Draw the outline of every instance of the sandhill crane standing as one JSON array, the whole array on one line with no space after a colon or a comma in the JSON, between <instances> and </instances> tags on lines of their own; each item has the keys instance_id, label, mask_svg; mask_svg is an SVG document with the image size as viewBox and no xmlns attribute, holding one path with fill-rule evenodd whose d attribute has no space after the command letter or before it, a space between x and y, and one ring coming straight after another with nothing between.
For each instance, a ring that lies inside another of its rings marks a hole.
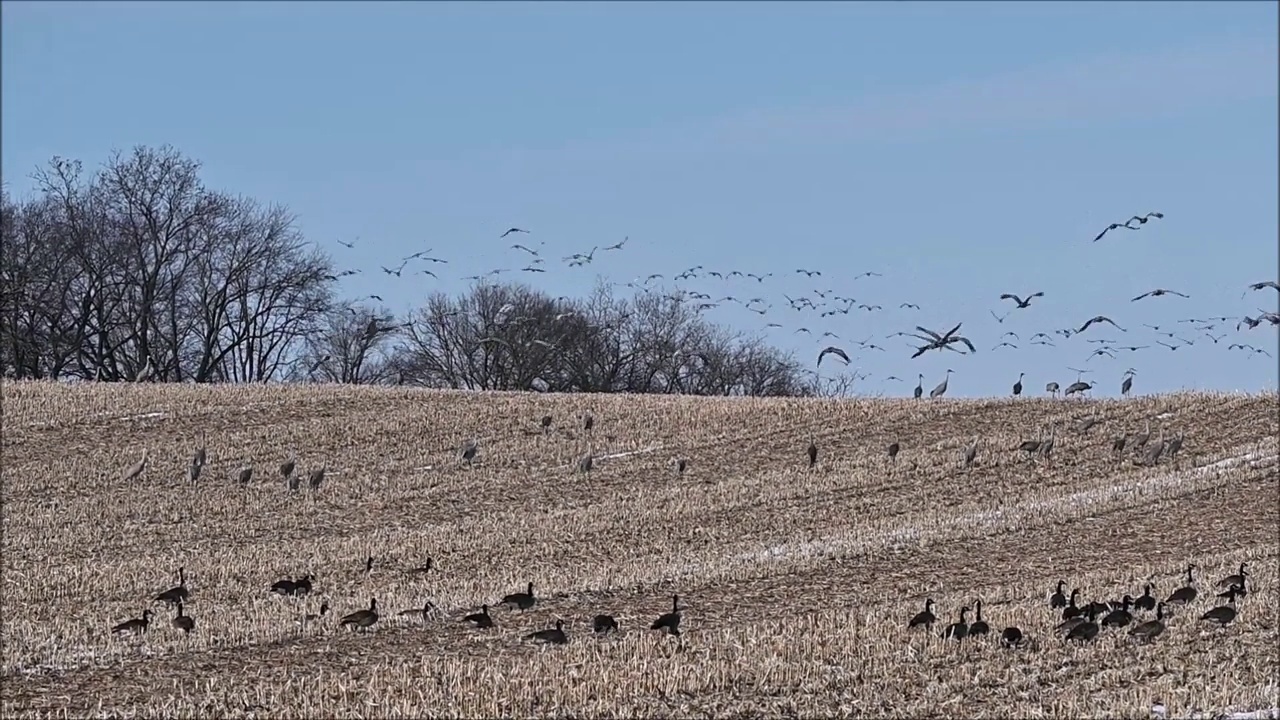
<instances>
[{"instance_id":1,"label":"sandhill crane standing","mask_svg":"<svg viewBox=\"0 0 1280 720\"><path fill-rule=\"evenodd\" d=\"M279 467L279 471L282 477L287 481L289 480L291 475L293 474L296 467L296 455L283 463Z\"/></svg>"},{"instance_id":2,"label":"sandhill crane standing","mask_svg":"<svg viewBox=\"0 0 1280 720\"><path fill-rule=\"evenodd\" d=\"M1052 396L1056 398L1058 392L1060 388L1058 382L1050 382L1046 384L1046 392L1050 392Z\"/></svg>"},{"instance_id":3,"label":"sandhill crane standing","mask_svg":"<svg viewBox=\"0 0 1280 720\"><path fill-rule=\"evenodd\" d=\"M918 384L914 390L914 398L918 399L922 397L923 393L923 374L921 373L918 377Z\"/></svg>"},{"instance_id":4,"label":"sandhill crane standing","mask_svg":"<svg viewBox=\"0 0 1280 720\"><path fill-rule=\"evenodd\" d=\"M594 462L592 454L587 454L578 461L578 471L585 473L590 473L593 467Z\"/></svg>"},{"instance_id":5,"label":"sandhill crane standing","mask_svg":"<svg viewBox=\"0 0 1280 720\"><path fill-rule=\"evenodd\" d=\"M148 356L144 365L139 371L135 377L135 382L145 382L150 379L153 373L153 368L150 357Z\"/></svg>"},{"instance_id":6,"label":"sandhill crane standing","mask_svg":"<svg viewBox=\"0 0 1280 720\"><path fill-rule=\"evenodd\" d=\"M148 450L144 447L141 460L123 471L122 476L122 481L131 481L138 478L144 471L146 467L148 456Z\"/></svg>"},{"instance_id":7,"label":"sandhill crane standing","mask_svg":"<svg viewBox=\"0 0 1280 720\"><path fill-rule=\"evenodd\" d=\"M327 466L322 466L320 469L314 470L309 474L308 483L311 490L318 490L325 478Z\"/></svg>"},{"instance_id":8,"label":"sandhill crane standing","mask_svg":"<svg viewBox=\"0 0 1280 720\"><path fill-rule=\"evenodd\" d=\"M930 392L930 398L937 398L943 396L947 391L949 383L949 375L954 371L948 368L944 380Z\"/></svg>"},{"instance_id":9,"label":"sandhill crane standing","mask_svg":"<svg viewBox=\"0 0 1280 720\"><path fill-rule=\"evenodd\" d=\"M1121 391L1122 397L1128 395L1131 390L1133 381L1134 371L1130 370L1124 374L1121 386Z\"/></svg>"},{"instance_id":10,"label":"sandhill crane standing","mask_svg":"<svg viewBox=\"0 0 1280 720\"><path fill-rule=\"evenodd\" d=\"M818 453L818 449L815 443L812 440L807 449L808 462L808 466L811 470L816 464Z\"/></svg>"},{"instance_id":11,"label":"sandhill crane standing","mask_svg":"<svg viewBox=\"0 0 1280 720\"><path fill-rule=\"evenodd\" d=\"M965 451L964 458L964 465L966 469L971 467L975 460L978 446L979 438L975 435L972 441Z\"/></svg>"},{"instance_id":12,"label":"sandhill crane standing","mask_svg":"<svg viewBox=\"0 0 1280 720\"><path fill-rule=\"evenodd\" d=\"M1019 396L1023 390L1022 380L1025 374L1020 372L1018 379L1013 386L1012 391L1014 397Z\"/></svg>"},{"instance_id":13,"label":"sandhill crane standing","mask_svg":"<svg viewBox=\"0 0 1280 720\"><path fill-rule=\"evenodd\" d=\"M472 463L476 456L478 451L478 442L475 440L467 440L463 445L460 453L461 459L469 465Z\"/></svg>"},{"instance_id":14,"label":"sandhill crane standing","mask_svg":"<svg viewBox=\"0 0 1280 720\"><path fill-rule=\"evenodd\" d=\"M253 471L252 465L248 464L239 471L238 481L241 486L247 486L250 482L252 477Z\"/></svg>"},{"instance_id":15,"label":"sandhill crane standing","mask_svg":"<svg viewBox=\"0 0 1280 720\"><path fill-rule=\"evenodd\" d=\"M200 466L202 469L205 464L207 457L206 443L203 431L201 434L201 443L197 448L192 459L192 464Z\"/></svg>"},{"instance_id":16,"label":"sandhill crane standing","mask_svg":"<svg viewBox=\"0 0 1280 720\"><path fill-rule=\"evenodd\" d=\"M1078 380L1067 387L1064 393L1064 396L1069 396L1078 393L1082 393L1093 388L1093 383L1090 383Z\"/></svg>"}]
</instances>

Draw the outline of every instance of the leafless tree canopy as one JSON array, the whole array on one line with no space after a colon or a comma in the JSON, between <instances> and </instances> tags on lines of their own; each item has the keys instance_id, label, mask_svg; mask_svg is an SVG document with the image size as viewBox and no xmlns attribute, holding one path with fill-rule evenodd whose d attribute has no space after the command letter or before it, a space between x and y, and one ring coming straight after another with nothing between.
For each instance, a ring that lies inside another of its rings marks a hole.
<instances>
[{"instance_id":1,"label":"leafless tree canopy","mask_svg":"<svg viewBox=\"0 0 1280 720\"><path fill-rule=\"evenodd\" d=\"M435 293L407 318L335 298L336 279L329 256L305 240L287 209L204 187L199 164L167 146L114 154L95 174L86 173L79 162L57 157L36 173L36 196L17 202L4 190L0 203L0 367L8 377L41 379L134 380L149 366L149 380L163 382L324 381L346 383L392 383L463 389L754 395L807 395L818 389L793 359L756 338L743 337L711 323L685 298L651 292L618 299L602 283L592 295L579 300L556 299L524 285L478 284L458 298Z\"/></svg>"}]
</instances>

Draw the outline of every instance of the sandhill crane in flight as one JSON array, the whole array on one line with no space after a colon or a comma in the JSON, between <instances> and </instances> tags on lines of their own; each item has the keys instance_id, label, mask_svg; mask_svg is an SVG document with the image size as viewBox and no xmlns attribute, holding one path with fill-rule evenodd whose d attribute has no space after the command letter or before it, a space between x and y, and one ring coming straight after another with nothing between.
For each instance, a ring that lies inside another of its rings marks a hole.
<instances>
[{"instance_id":1,"label":"sandhill crane in flight","mask_svg":"<svg viewBox=\"0 0 1280 720\"><path fill-rule=\"evenodd\" d=\"M1130 218L1125 224L1127 226L1135 221L1142 225L1146 224L1151 218L1160 219L1164 217L1163 213L1157 212L1151 212L1143 216L1138 216L1136 215Z\"/></svg>"},{"instance_id":2,"label":"sandhill crane in flight","mask_svg":"<svg viewBox=\"0 0 1280 720\"><path fill-rule=\"evenodd\" d=\"M951 347L954 343L962 343L969 348L970 352L977 352L970 339L956 335L962 324L961 322L946 333L942 335L921 326L916 326L916 330L927 335L909 335L925 342L925 345L917 349L912 358L918 357L929 350L946 348L956 352L963 352Z\"/></svg>"},{"instance_id":3,"label":"sandhill crane in flight","mask_svg":"<svg viewBox=\"0 0 1280 720\"><path fill-rule=\"evenodd\" d=\"M817 276L821 276L821 272L816 270L812 271L801 268L796 270L798 274L802 273L809 277Z\"/></svg>"},{"instance_id":4,"label":"sandhill crane in flight","mask_svg":"<svg viewBox=\"0 0 1280 720\"><path fill-rule=\"evenodd\" d=\"M1076 333L1083 333L1087 328L1096 323L1106 322L1123 332L1126 332L1125 329L1120 327L1109 318L1100 315L1092 318L1085 322L1079 329L1074 331Z\"/></svg>"},{"instance_id":5,"label":"sandhill crane in flight","mask_svg":"<svg viewBox=\"0 0 1280 720\"><path fill-rule=\"evenodd\" d=\"M1010 299L1016 302L1016 309L1029 308L1032 299L1036 297L1043 297L1044 293L1040 291L1027 296L1024 300L1017 295L1008 293L1000 295L1000 300Z\"/></svg>"},{"instance_id":6,"label":"sandhill crane in flight","mask_svg":"<svg viewBox=\"0 0 1280 720\"><path fill-rule=\"evenodd\" d=\"M1189 299L1189 296L1178 292L1161 288L1156 289L1140 295L1132 299L1131 302L1135 302L1147 297L1159 297L1165 295L1174 295Z\"/></svg>"},{"instance_id":7,"label":"sandhill crane in flight","mask_svg":"<svg viewBox=\"0 0 1280 720\"><path fill-rule=\"evenodd\" d=\"M842 359L846 365L850 362L847 354L843 349L833 346L829 346L821 351L818 357L817 364L819 368L823 359L827 354L832 354Z\"/></svg>"},{"instance_id":8,"label":"sandhill crane in flight","mask_svg":"<svg viewBox=\"0 0 1280 720\"><path fill-rule=\"evenodd\" d=\"M506 231L501 235L499 239L505 238L507 236L513 233L524 233L528 235L529 231L524 229L513 227Z\"/></svg>"},{"instance_id":9,"label":"sandhill crane in flight","mask_svg":"<svg viewBox=\"0 0 1280 720\"><path fill-rule=\"evenodd\" d=\"M1110 231L1120 229L1126 229L1134 231L1138 230L1138 228L1132 227L1125 223L1111 223L1094 238L1093 242L1097 242Z\"/></svg>"}]
</instances>

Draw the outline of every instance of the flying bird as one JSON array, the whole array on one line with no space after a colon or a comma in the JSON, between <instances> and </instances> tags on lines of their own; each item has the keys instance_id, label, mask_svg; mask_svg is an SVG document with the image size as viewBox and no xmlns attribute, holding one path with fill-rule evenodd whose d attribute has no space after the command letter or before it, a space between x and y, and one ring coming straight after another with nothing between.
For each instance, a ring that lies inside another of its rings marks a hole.
<instances>
[{"instance_id":1,"label":"flying bird","mask_svg":"<svg viewBox=\"0 0 1280 720\"><path fill-rule=\"evenodd\" d=\"M1036 297L1044 297L1044 292L1037 292L1026 297L1025 300L1014 294L1002 294L1000 297L1001 300L1010 299L1014 300L1017 308L1028 308L1032 299Z\"/></svg>"},{"instance_id":2,"label":"flying bird","mask_svg":"<svg viewBox=\"0 0 1280 720\"><path fill-rule=\"evenodd\" d=\"M1156 289L1148 292L1131 299L1132 303L1147 297L1159 297L1165 295L1177 295L1177 296L1189 299L1189 296L1178 292L1161 288Z\"/></svg>"},{"instance_id":3,"label":"flying bird","mask_svg":"<svg viewBox=\"0 0 1280 720\"><path fill-rule=\"evenodd\" d=\"M833 354L842 359L847 366L850 361L846 352L840 348L833 346L829 346L821 351L818 357L817 364L819 367L824 357L828 354Z\"/></svg>"},{"instance_id":4,"label":"flying bird","mask_svg":"<svg viewBox=\"0 0 1280 720\"><path fill-rule=\"evenodd\" d=\"M1096 323L1106 322L1110 324L1125 333L1125 330L1116 324L1110 319L1104 316L1099 315L1092 318L1085 322L1075 333L1083 333L1087 328Z\"/></svg>"},{"instance_id":5,"label":"flying bird","mask_svg":"<svg viewBox=\"0 0 1280 720\"><path fill-rule=\"evenodd\" d=\"M512 227L502 234L499 239L505 238L507 236L513 233L523 233L528 234L530 231L522 229L516 227Z\"/></svg>"},{"instance_id":6,"label":"flying bird","mask_svg":"<svg viewBox=\"0 0 1280 720\"><path fill-rule=\"evenodd\" d=\"M1125 223L1111 223L1093 239L1095 243L1107 234L1107 232L1114 230L1121 229L1121 228L1135 231L1139 228L1132 227Z\"/></svg>"},{"instance_id":7,"label":"flying bird","mask_svg":"<svg viewBox=\"0 0 1280 720\"><path fill-rule=\"evenodd\" d=\"M1135 215L1125 222L1126 227L1130 223L1137 221L1141 225L1145 225L1151 218L1161 219L1165 216L1159 212L1151 212L1143 216L1139 216Z\"/></svg>"}]
</instances>

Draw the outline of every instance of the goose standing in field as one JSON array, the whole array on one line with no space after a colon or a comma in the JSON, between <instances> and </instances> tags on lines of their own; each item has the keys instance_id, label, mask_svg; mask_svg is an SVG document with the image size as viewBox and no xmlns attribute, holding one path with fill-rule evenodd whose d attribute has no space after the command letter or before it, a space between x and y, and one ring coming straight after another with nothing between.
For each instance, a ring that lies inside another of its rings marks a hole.
<instances>
[{"instance_id":1,"label":"goose standing in field","mask_svg":"<svg viewBox=\"0 0 1280 720\"><path fill-rule=\"evenodd\" d=\"M526 592L520 592L509 594L503 597L499 604L509 606L513 606L523 611L530 609L536 604L536 599L534 595L534 584L531 580L527 586Z\"/></svg>"},{"instance_id":2,"label":"goose standing in field","mask_svg":"<svg viewBox=\"0 0 1280 720\"><path fill-rule=\"evenodd\" d=\"M567 644L568 638L563 629L563 621L557 619L554 628L536 631L528 634L526 638L540 643L557 644Z\"/></svg>"},{"instance_id":3,"label":"goose standing in field","mask_svg":"<svg viewBox=\"0 0 1280 720\"><path fill-rule=\"evenodd\" d=\"M180 602L188 600L190 594L186 586L185 575L185 568L180 566L178 573L180 581L178 585L161 593L155 598L155 602L162 602L168 605L175 605Z\"/></svg>"},{"instance_id":4,"label":"goose standing in field","mask_svg":"<svg viewBox=\"0 0 1280 720\"><path fill-rule=\"evenodd\" d=\"M363 630L368 628L378 621L379 615L377 612L377 602L376 598L372 598L369 608L353 612L343 617L340 621L340 626L350 626L354 630L358 629Z\"/></svg>"},{"instance_id":5,"label":"goose standing in field","mask_svg":"<svg viewBox=\"0 0 1280 720\"><path fill-rule=\"evenodd\" d=\"M1082 622L1079 623L1068 631L1064 640L1069 641L1073 640L1083 642L1089 642L1096 638L1100 629L1098 624L1095 620L1097 616L1097 607L1090 607Z\"/></svg>"},{"instance_id":6,"label":"goose standing in field","mask_svg":"<svg viewBox=\"0 0 1280 720\"><path fill-rule=\"evenodd\" d=\"M193 618L184 614L184 604L180 601L177 605L177 615L171 621L171 625L176 629L182 630L185 634L189 634L195 626L195 622Z\"/></svg>"},{"instance_id":7,"label":"goose standing in field","mask_svg":"<svg viewBox=\"0 0 1280 720\"><path fill-rule=\"evenodd\" d=\"M1001 634L1000 644L1008 648L1017 648L1025 644L1025 639L1021 630L1015 626L1005 627Z\"/></svg>"},{"instance_id":8,"label":"goose standing in field","mask_svg":"<svg viewBox=\"0 0 1280 720\"><path fill-rule=\"evenodd\" d=\"M1063 592L1065 584L1065 580L1059 580L1055 590L1051 596L1049 601L1051 609L1058 609L1067 607L1067 599Z\"/></svg>"},{"instance_id":9,"label":"goose standing in field","mask_svg":"<svg viewBox=\"0 0 1280 720\"><path fill-rule=\"evenodd\" d=\"M424 603L423 608L413 608L402 611L398 614L402 617L412 617L417 616L422 618L425 623L435 609L434 604L429 600Z\"/></svg>"},{"instance_id":10,"label":"goose standing in field","mask_svg":"<svg viewBox=\"0 0 1280 720\"><path fill-rule=\"evenodd\" d=\"M982 601L980 598L975 601L975 621L968 627L968 636L972 637L988 635L989 630L989 625L982 617Z\"/></svg>"},{"instance_id":11,"label":"goose standing in field","mask_svg":"<svg viewBox=\"0 0 1280 720\"><path fill-rule=\"evenodd\" d=\"M593 632L600 635L618 631L619 627L617 620L613 616L606 614L597 614L593 620Z\"/></svg>"},{"instance_id":12,"label":"goose standing in field","mask_svg":"<svg viewBox=\"0 0 1280 720\"><path fill-rule=\"evenodd\" d=\"M935 602L930 598L926 598L925 603L925 609L911 618L908 624L908 628L913 628L923 626L929 629L937 619L931 610Z\"/></svg>"},{"instance_id":13,"label":"goose standing in field","mask_svg":"<svg viewBox=\"0 0 1280 720\"><path fill-rule=\"evenodd\" d=\"M141 617L128 620L113 627L111 631L112 634L138 634L146 631L152 616L151 610L145 609Z\"/></svg>"},{"instance_id":14,"label":"goose standing in field","mask_svg":"<svg viewBox=\"0 0 1280 720\"><path fill-rule=\"evenodd\" d=\"M489 612L489 606L486 604L481 606L481 611L464 616L463 621L468 622L478 628L485 629L494 627L494 622Z\"/></svg>"},{"instance_id":15,"label":"goose standing in field","mask_svg":"<svg viewBox=\"0 0 1280 720\"><path fill-rule=\"evenodd\" d=\"M1068 620L1080 615L1083 613L1083 609L1077 605L1077 599L1080 593L1080 588L1073 589L1067 604L1063 609L1062 616L1063 620Z\"/></svg>"},{"instance_id":16,"label":"goose standing in field","mask_svg":"<svg viewBox=\"0 0 1280 720\"><path fill-rule=\"evenodd\" d=\"M322 603L318 614L307 614L295 621L296 624L301 625L316 621L326 616L331 608L326 601Z\"/></svg>"},{"instance_id":17,"label":"goose standing in field","mask_svg":"<svg viewBox=\"0 0 1280 720\"><path fill-rule=\"evenodd\" d=\"M1246 563L1242 562L1239 566L1238 573L1222 578L1215 586L1219 589L1227 589L1228 591L1235 586L1244 587L1246 577L1250 574L1246 572Z\"/></svg>"},{"instance_id":18,"label":"goose standing in field","mask_svg":"<svg viewBox=\"0 0 1280 720\"><path fill-rule=\"evenodd\" d=\"M959 612L959 618L958 622L948 625L940 636L945 639L954 639L961 642L968 634L969 626L966 619L966 615L971 609L964 605Z\"/></svg>"},{"instance_id":19,"label":"goose standing in field","mask_svg":"<svg viewBox=\"0 0 1280 720\"><path fill-rule=\"evenodd\" d=\"M680 635L679 627L682 620L681 610L679 606L679 595L672 595L672 611L661 615L651 624L650 630L662 630L672 635Z\"/></svg>"},{"instance_id":20,"label":"goose standing in field","mask_svg":"<svg viewBox=\"0 0 1280 720\"><path fill-rule=\"evenodd\" d=\"M1228 592L1228 596L1224 605L1220 605L1204 613L1199 620L1212 622L1224 627L1234 621L1237 616L1237 611L1234 605L1236 597L1239 593L1239 586L1233 586Z\"/></svg>"},{"instance_id":21,"label":"goose standing in field","mask_svg":"<svg viewBox=\"0 0 1280 720\"><path fill-rule=\"evenodd\" d=\"M1185 605L1189 604L1195 600L1198 594L1197 590L1194 586L1193 570L1195 569L1195 564L1187 566L1187 585L1176 590L1165 601L1165 605Z\"/></svg>"},{"instance_id":22,"label":"goose standing in field","mask_svg":"<svg viewBox=\"0 0 1280 720\"><path fill-rule=\"evenodd\" d=\"M1137 609L1145 611L1150 611L1155 609L1157 603L1155 597L1151 595L1151 590L1153 589L1153 585L1149 583L1144 585L1144 593L1134 600L1133 606Z\"/></svg>"},{"instance_id":23,"label":"goose standing in field","mask_svg":"<svg viewBox=\"0 0 1280 720\"><path fill-rule=\"evenodd\" d=\"M1121 607L1113 609L1104 617L1101 623L1102 627L1122 627L1131 622L1133 618L1129 610L1133 599L1127 594L1122 601Z\"/></svg>"},{"instance_id":24,"label":"goose standing in field","mask_svg":"<svg viewBox=\"0 0 1280 720\"><path fill-rule=\"evenodd\" d=\"M1157 616L1155 620L1148 621L1140 624L1129 630L1129 635L1141 642L1149 642L1164 632L1165 628L1163 621L1165 603L1158 603L1156 609Z\"/></svg>"}]
</instances>

